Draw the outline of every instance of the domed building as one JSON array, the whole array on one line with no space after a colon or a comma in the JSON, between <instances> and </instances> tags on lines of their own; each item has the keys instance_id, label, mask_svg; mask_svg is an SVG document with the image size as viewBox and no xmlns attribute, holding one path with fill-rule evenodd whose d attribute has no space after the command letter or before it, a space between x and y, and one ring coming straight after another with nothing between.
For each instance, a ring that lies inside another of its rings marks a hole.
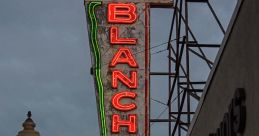
<instances>
[{"instance_id":1,"label":"domed building","mask_svg":"<svg viewBox=\"0 0 259 136\"><path fill-rule=\"evenodd\" d=\"M24 121L23 126L23 130L19 132L17 136L40 136L39 132L34 130L34 129L36 126L36 125L32 119L31 117L32 115L30 110L27 115L27 119Z\"/></svg>"}]
</instances>

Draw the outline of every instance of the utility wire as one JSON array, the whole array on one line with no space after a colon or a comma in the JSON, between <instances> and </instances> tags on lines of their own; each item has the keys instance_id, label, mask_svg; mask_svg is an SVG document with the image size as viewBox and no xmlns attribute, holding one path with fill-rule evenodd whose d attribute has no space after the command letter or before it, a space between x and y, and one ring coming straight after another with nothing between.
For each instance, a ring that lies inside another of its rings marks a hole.
<instances>
[{"instance_id":1,"label":"utility wire","mask_svg":"<svg viewBox=\"0 0 259 136\"><path fill-rule=\"evenodd\" d=\"M164 113L168 108L167 106L155 119L159 119ZM176 100L177 100L178 97L182 94L184 90L183 90L172 100L171 104L172 103ZM155 123L157 122L152 122L151 124L150 122L150 127Z\"/></svg>"},{"instance_id":2,"label":"utility wire","mask_svg":"<svg viewBox=\"0 0 259 136\"><path fill-rule=\"evenodd\" d=\"M169 42L165 42L151 47L148 49L146 49L135 53L132 55L136 55L143 52L148 51L155 48L162 46L169 43ZM169 49L164 49L159 51L158 51L151 54L149 55L152 55L160 53L165 51ZM178 39L176 38L170 41L170 42L175 41ZM109 64L109 63L107 63L102 66L110 65ZM185 37L183 36L181 37L179 37L179 39ZM107 50L105 53L106 55ZM108 49L109 50L111 47ZM104 56L105 57L108 55Z\"/></svg>"}]
</instances>

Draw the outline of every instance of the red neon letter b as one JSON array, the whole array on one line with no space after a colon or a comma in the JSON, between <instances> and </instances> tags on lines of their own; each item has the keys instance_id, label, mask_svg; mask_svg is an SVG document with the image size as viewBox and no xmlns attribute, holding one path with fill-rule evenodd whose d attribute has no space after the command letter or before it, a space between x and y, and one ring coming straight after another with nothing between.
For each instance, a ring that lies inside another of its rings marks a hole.
<instances>
[{"instance_id":1,"label":"red neon letter b","mask_svg":"<svg viewBox=\"0 0 259 136\"><path fill-rule=\"evenodd\" d=\"M111 3L113 4L108 4L108 22L111 23L125 23L129 24L134 23L137 18L136 9L136 8L135 4L129 3L126 4L122 3Z\"/></svg>"}]
</instances>

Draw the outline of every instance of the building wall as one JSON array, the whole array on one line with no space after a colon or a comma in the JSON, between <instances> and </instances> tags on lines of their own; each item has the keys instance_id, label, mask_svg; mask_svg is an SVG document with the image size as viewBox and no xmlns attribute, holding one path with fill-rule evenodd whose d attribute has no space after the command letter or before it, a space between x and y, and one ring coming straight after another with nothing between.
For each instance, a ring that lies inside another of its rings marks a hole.
<instances>
[{"instance_id":1,"label":"building wall","mask_svg":"<svg viewBox=\"0 0 259 136\"><path fill-rule=\"evenodd\" d=\"M221 49L221 53L219 54L217 63L210 76L210 80L206 86L203 96L203 100L200 104L188 133L191 136L207 136L211 133L216 131L220 126L220 122L223 121L224 113L228 112L228 107L234 95L235 90L238 88L245 88L246 98L245 104L247 112L244 136L258 136L259 132L259 0L243 0L242 4L237 14L236 19L232 18L233 28L229 27L228 32L229 33L225 38Z\"/></svg>"}]
</instances>

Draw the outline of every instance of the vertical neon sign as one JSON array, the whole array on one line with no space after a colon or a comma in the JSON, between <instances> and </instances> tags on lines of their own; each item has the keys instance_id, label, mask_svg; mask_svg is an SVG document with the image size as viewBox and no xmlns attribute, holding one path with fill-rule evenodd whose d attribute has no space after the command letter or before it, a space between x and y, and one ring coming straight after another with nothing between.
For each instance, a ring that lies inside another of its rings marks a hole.
<instances>
[{"instance_id":1,"label":"vertical neon sign","mask_svg":"<svg viewBox=\"0 0 259 136\"><path fill-rule=\"evenodd\" d=\"M100 124L101 136L110 136L114 135L119 136L149 136L149 6L152 1L160 3L162 1L154 0L139 0L141 1L131 0L127 1L123 0L114 2L106 0L98 1L87 0L85 3L88 22L89 38L92 56L92 72L95 81L99 120ZM167 2L170 0L163 0L163 2Z\"/></svg>"},{"instance_id":2,"label":"vertical neon sign","mask_svg":"<svg viewBox=\"0 0 259 136\"><path fill-rule=\"evenodd\" d=\"M145 16L149 10L144 10L147 4L143 3L104 3L100 1L88 1L87 6L90 35L90 41L94 65L93 68L93 74L95 79L97 99L101 132L101 136L114 135L148 135L149 123L148 124L149 114L148 104L149 99L148 94L148 68L149 66L148 62L149 54L147 48L149 47L148 34L145 25L148 24ZM140 16L137 10L144 11L144 15ZM136 54L141 50L147 50L142 53ZM100 16L106 13L106 19ZM108 32L109 35L103 35ZM106 56L104 52L108 52ZM124 35L121 33L127 33Z\"/></svg>"}]
</instances>

